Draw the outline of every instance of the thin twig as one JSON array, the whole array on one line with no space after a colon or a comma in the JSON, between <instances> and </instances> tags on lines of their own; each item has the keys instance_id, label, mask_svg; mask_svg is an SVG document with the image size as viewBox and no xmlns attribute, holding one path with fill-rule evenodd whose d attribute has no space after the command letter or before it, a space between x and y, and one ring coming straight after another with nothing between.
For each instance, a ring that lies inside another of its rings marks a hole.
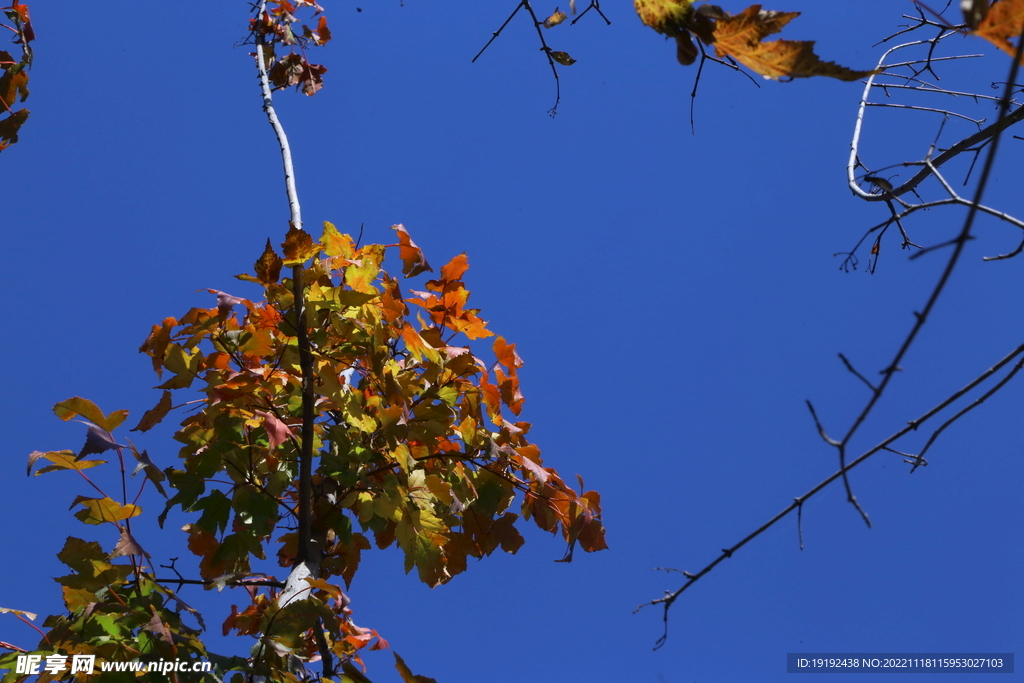
<instances>
[{"instance_id":1,"label":"thin twig","mask_svg":"<svg viewBox=\"0 0 1024 683\"><path fill-rule=\"evenodd\" d=\"M885 450L895 441L918 428L1006 364L1024 352L1024 345L1019 346L993 366L937 405L852 461L845 462L845 449L878 403L896 372L901 369L900 364L912 346L942 294L971 236L974 221L981 208L981 201L994 164L1003 127L994 132L976 190L963 225L953 245L953 250L923 309L915 314L915 321L890 363L881 373L882 379L842 439L838 442L828 436L811 402L806 401L821 437L839 451L839 469L733 546L722 550L719 556L675 591L637 607L635 612L649 605L662 605L664 630L654 649L660 648L667 641L668 611L681 594L720 563L794 510L801 510L804 502L839 478L847 482L847 473L879 451ZM1010 115L1010 102L1024 49L1024 38L1018 44L1000 106L995 127ZM861 167L856 153L867 95L871 86L871 77L868 81L858 112L849 168L851 187L855 186L854 170ZM1010 380L1021 364L981 398L986 399ZM928 174L937 175L935 162L929 158L927 162ZM849 489L848 500L864 515ZM950 424L969 410L964 408L950 420Z\"/></svg>"},{"instance_id":2,"label":"thin twig","mask_svg":"<svg viewBox=\"0 0 1024 683\"><path fill-rule=\"evenodd\" d=\"M847 464L844 469L835 472L802 495L794 498L794 502L731 547L722 550L718 557L697 573L688 576L688 581L675 591L666 591L664 596L638 606L634 613L645 607L659 604L663 605L666 631L656 642L655 649L661 648L667 638L667 614L672 605L689 587L746 544L773 526L793 511L801 509L805 502L848 472L867 460L875 454L888 449L889 445L918 428L1015 358L1024 354L1024 344L1021 344L987 370L972 380L963 388L949 396L916 419L908 422L906 426L895 432Z\"/></svg>"}]
</instances>

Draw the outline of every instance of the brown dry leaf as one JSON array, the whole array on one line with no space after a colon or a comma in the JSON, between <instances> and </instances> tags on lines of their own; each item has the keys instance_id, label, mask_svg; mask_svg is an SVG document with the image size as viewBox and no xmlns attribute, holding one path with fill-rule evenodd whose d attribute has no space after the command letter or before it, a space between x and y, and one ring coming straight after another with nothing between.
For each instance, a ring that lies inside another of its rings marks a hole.
<instances>
[{"instance_id":1,"label":"brown dry leaf","mask_svg":"<svg viewBox=\"0 0 1024 683\"><path fill-rule=\"evenodd\" d=\"M714 31L714 43L718 58L732 57L746 66L768 78L826 76L846 81L853 81L870 75L875 72L853 70L834 63L820 60L813 52L814 41L777 40L765 43L761 42L767 36L778 32L795 17L799 16L799 12L778 12L761 10L761 5L752 5L737 16L724 15L717 18Z\"/></svg>"},{"instance_id":2,"label":"brown dry leaf","mask_svg":"<svg viewBox=\"0 0 1024 683\"><path fill-rule=\"evenodd\" d=\"M121 556L130 555L142 555L147 557L151 557L138 543L131 534L125 527L120 527L120 539L113 550L108 557L111 559Z\"/></svg>"},{"instance_id":3,"label":"brown dry leaf","mask_svg":"<svg viewBox=\"0 0 1024 683\"><path fill-rule=\"evenodd\" d=\"M563 66L569 66L573 64L577 61L565 52L559 51L550 51L550 55L554 61Z\"/></svg>"},{"instance_id":4,"label":"brown dry leaf","mask_svg":"<svg viewBox=\"0 0 1024 683\"><path fill-rule=\"evenodd\" d=\"M1009 38L1020 37L1024 26L1024 0L1003 0L991 6L987 14L977 26L976 35L984 38L1012 56L1016 56L1016 47L1009 42Z\"/></svg>"},{"instance_id":5,"label":"brown dry leaf","mask_svg":"<svg viewBox=\"0 0 1024 683\"><path fill-rule=\"evenodd\" d=\"M275 252L268 237L265 249L257 261L254 266L257 277L257 281L265 285L269 285L274 284L278 281L283 263L283 259L275 253Z\"/></svg>"}]
</instances>

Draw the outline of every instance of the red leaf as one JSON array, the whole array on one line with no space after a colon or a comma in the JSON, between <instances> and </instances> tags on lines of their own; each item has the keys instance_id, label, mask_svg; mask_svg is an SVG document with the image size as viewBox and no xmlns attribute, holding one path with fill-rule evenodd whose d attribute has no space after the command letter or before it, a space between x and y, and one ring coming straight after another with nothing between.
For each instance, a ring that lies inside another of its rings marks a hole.
<instances>
[{"instance_id":1,"label":"red leaf","mask_svg":"<svg viewBox=\"0 0 1024 683\"><path fill-rule=\"evenodd\" d=\"M265 431L268 437L269 447L273 450L293 436L291 429L272 413L265 411L256 411L256 414L264 418L263 425Z\"/></svg>"}]
</instances>

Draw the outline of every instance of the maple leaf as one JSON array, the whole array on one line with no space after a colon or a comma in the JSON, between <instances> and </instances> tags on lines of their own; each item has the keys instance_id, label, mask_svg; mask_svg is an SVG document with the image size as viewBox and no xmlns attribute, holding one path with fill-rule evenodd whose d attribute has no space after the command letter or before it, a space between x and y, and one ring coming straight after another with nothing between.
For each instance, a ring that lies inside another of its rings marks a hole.
<instances>
[{"instance_id":1,"label":"maple leaf","mask_svg":"<svg viewBox=\"0 0 1024 683\"><path fill-rule=\"evenodd\" d=\"M1011 56L1016 56L1016 47L1009 42L1009 38L1020 37L1024 26L1024 0L1002 0L989 8L983 19L977 25L975 34L989 41Z\"/></svg>"},{"instance_id":2,"label":"maple leaf","mask_svg":"<svg viewBox=\"0 0 1024 683\"><path fill-rule=\"evenodd\" d=\"M160 400L154 408L147 410L140 421L137 426L129 431L147 431L161 422L164 417L170 412L172 405L171 392L168 390L164 390Z\"/></svg>"},{"instance_id":3,"label":"maple leaf","mask_svg":"<svg viewBox=\"0 0 1024 683\"><path fill-rule=\"evenodd\" d=\"M277 255L272 246L269 237L264 251L254 265L257 282L266 285L271 285L278 281L283 263L283 259Z\"/></svg>"},{"instance_id":4,"label":"maple leaf","mask_svg":"<svg viewBox=\"0 0 1024 683\"><path fill-rule=\"evenodd\" d=\"M412 240L408 232L402 224L396 224L390 228L394 230L398 233L399 241L399 249L400 257L403 262L403 275L406 277L413 277L427 271L433 270L427 261L422 251Z\"/></svg>"},{"instance_id":5,"label":"maple leaf","mask_svg":"<svg viewBox=\"0 0 1024 683\"><path fill-rule=\"evenodd\" d=\"M847 81L852 81L871 75L873 71L857 71L829 62L823 61L813 53L814 41L777 40L765 43L761 41L767 36L778 32L795 17L799 16L799 12L778 12L761 10L761 5L752 5L737 16L717 16L714 32L714 43L718 57L730 56L767 78L825 76Z\"/></svg>"},{"instance_id":6,"label":"maple leaf","mask_svg":"<svg viewBox=\"0 0 1024 683\"><path fill-rule=\"evenodd\" d=\"M875 72L853 70L831 62L824 62L813 53L814 41L779 40L763 43L764 38L779 31L800 13L762 10L759 4L751 6L734 17L715 5L703 5L697 9L693 9L693 0L633 0L642 22L657 31L677 41L677 60L684 65L692 64L699 53L691 37L696 36L702 43L715 46L716 54L719 58L731 57L765 77L773 79L824 76L850 81L868 76Z\"/></svg>"},{"instance_id":7,"label":"maple leaf","mask_svg":"<svg viewBox=\"0 0 1024 683\"><path fill-rule=\"evenodd\" d=\"M314 242L311 236L306 232L293 226L291 226L282 245L284 256L283 264L292 266L301 264L316 254L320 250L320 245Z\"/></svg>"}]
</instances>

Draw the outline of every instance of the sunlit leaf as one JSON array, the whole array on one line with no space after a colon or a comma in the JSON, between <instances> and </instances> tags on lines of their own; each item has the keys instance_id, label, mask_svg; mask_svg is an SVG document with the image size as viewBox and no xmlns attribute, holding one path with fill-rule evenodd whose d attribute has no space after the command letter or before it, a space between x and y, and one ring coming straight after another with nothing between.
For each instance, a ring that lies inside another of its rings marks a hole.
<instances>
[{"instance_id":1,"label":"sunlit leaf","mask_svg":"<svg viewBox=\"0 0 1024 683\"><path fill-rule=\"evenodd\" d=\"M323 233L320 241L327 256L334 257L340 256L347 259L353 257L355 249L351 236L340 233L332 223L325 221Z\"/></svg>"},{"instance_id":2,"label":"sunlit leaf","mask_svg":"<svg viewBox=\"0 0 1024 683\"><path fill-rule=\"evenodd\" d=\"M398 224L391 227L397 232L399 239L400 257L403 263L403 274L407 277L413 277L427 271L432 271L422 251L411 239L407 231L403 225Z\"/></svg>"},{"instance_id":3,"label":"sunlit leaf","mask_svg":"<svg viewBox=\"0 0 1024 683\"><path fill-rule=\"evenodd\" d=\"M297 265L303 263L318 253L320 245L313 241L309 233L305 231L291 226L282 245L284 255L284 265Z\"/></svg>"},{"instance_id":4,"label":"sunlit leaf","mask_svg":"<svg viewBox=\"0 0 1024 683\"><path fill-rule=\"evenodd\" d=\"M546 28L551 28L560 24L567 19L567 14L557 9L541 23Z\"/></svg>"},{"instance_id":5,"label":"sunlit leaf","mask_svg":"<svg viewBox=\"0 0 1024 683\"><path fill-rule=\"evenodd\" d=\"M52 411L61 419L67 421L79 416L109 432L114 430L128 417L129 411L124 409L112 411L109 415L105 415L95 404L87 399L77 397L73 397L55 404Z\"/></svg>"},{"instance_id":6,"label":"sunlit leaf","mask_svg":"<svg viewBox=\"0 0 1024 683\"><path fill-rule=\"evenodd\" d=\"M99 524L123 521L141 514L141 508L133 504L122 505L110 498L90 498L83 496L78 496L71 506L82 504L84 509L74 515L87 524Z\"/></svg>"}]
</instances>

